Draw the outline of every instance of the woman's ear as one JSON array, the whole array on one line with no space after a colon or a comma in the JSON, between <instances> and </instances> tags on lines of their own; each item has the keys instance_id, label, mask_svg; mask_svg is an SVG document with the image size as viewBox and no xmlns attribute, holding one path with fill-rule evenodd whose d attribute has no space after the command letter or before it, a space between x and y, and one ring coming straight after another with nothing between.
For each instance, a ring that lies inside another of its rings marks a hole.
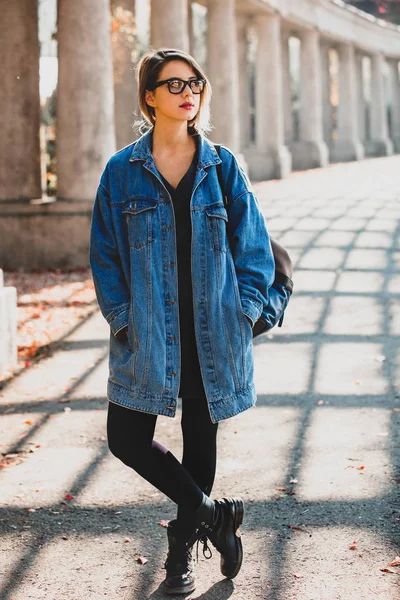
<instances>
[{"instance_id":1,"label":"woman's ear","mask_svg":"<svg viewBox=\"0 0 400 600\"><path fill-rule=\"evenodd\" d=\"M155 105L155 101L154 96L152 91L146 90L145 96L145 100L148 105L154 107Z\"/></svg>"}]
</instances>

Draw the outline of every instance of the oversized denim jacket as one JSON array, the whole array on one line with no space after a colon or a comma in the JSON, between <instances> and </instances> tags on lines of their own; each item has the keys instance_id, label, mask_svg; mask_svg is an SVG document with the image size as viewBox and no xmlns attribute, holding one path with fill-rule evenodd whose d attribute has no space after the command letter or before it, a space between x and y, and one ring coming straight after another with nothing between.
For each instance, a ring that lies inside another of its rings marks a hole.
<instances>
[{"instance_id":1,"label":"oversized denim jacket","mask_svg":"<svg viewBox=\"0 0 400 600\"><path fill-rule=\"evenodd\" d=\"M148 413L175 416L180 383L180 341L175 218L171 198L161 179L151 152L151 131L111 157L102 175L93 210L90 240L90 262L99 306L110 327L109 376L107 394L110 401L126 407ZM192 244L191 261L195 333L201 372L212 422L217 422L237 414L255 404L256 394L253 378L252 326L260 316L274 278L274 261L266 225L257 199L245 174L230 151L222 145L221 152L224 190L228 200L228 212L225 208L216 168L221 161L212 143L203 136L199 136L199 158L191 199ZM117 333L128 325L128 337L125 342L116 337Z\"/></svg>"}]
</instances>

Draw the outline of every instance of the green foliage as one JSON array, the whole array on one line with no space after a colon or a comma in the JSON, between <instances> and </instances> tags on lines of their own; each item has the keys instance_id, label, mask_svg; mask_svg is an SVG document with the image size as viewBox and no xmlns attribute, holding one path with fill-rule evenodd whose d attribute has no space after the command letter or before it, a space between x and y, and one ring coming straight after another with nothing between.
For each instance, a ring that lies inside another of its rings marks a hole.
<instances>
[{"instance_id":1,"label":"green foliage","mask_svg":"<svg viewBox=\"0 0 400 600\"><path fill-rule=\"evenodd\" d=\"M57 91L55 88L51 95L46 100L41 112L41 123L47 126L55 126L56 116Z\"/></svg>"}]
</instances>

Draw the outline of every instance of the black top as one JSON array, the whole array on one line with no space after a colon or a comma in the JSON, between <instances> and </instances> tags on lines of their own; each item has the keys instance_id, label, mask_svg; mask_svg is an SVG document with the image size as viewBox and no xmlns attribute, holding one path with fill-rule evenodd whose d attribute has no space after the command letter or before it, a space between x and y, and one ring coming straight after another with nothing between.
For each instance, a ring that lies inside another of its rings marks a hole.
<instances>
[{"instance_id":1,"label":"black top","mask_svg":"<svg viewBox=\"0 0 400 600\"><path fill-rule=\"evenodd\" d=\"M181 354L181 376L179 397L196 397L204 395L204 391L199 362L195 337L193 306L192 277L191 270L191 251L192 231L190 209L190 203L198 161L198 153L199 149L197 137L195 139L197 148L190 167L175 189L169 183L160 173L164 184L171 196L175 215L177 250L178 274L178 293L180 328Z\"/></svg>"}]
</instances>

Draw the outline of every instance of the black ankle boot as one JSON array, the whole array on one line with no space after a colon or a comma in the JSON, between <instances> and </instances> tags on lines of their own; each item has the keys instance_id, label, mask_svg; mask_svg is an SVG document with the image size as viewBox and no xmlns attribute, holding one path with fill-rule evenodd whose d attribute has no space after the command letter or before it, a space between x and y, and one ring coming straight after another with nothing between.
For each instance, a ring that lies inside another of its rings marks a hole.
<instances>
[{"instance_id":1,"label":"black ankle boot","mask_svg":"<svg viewBox=\"0 0 400 600\"><path fill-rule=\"evenodd\" d=\"M164 583L165 592L171 595L186 594L193 591L196 586L194 572L194 565L191 552L192 546L195 540L193 536L188 540L181 540L176 529L176 519L169 522L167 530L168 544L168 554L165 562L166 576Z\"/></svg>"},{"instance_id":2,"label":"black ankle boot","mask_svg":"<svg viewBox=\"0 0 400 600\"><path fill-rule=\"evenodd\" d=\"M242 524L244 512L244 504L242 499L223 498L214 502L207 496L203 494L203 500L196 514L196 521L199 528L203 533L203 544L205 535L221 554L221 573L226 577L232 579L239 573L242 564L243 554L242 544L238 528Z\"/></svg>"}]
</instances>

